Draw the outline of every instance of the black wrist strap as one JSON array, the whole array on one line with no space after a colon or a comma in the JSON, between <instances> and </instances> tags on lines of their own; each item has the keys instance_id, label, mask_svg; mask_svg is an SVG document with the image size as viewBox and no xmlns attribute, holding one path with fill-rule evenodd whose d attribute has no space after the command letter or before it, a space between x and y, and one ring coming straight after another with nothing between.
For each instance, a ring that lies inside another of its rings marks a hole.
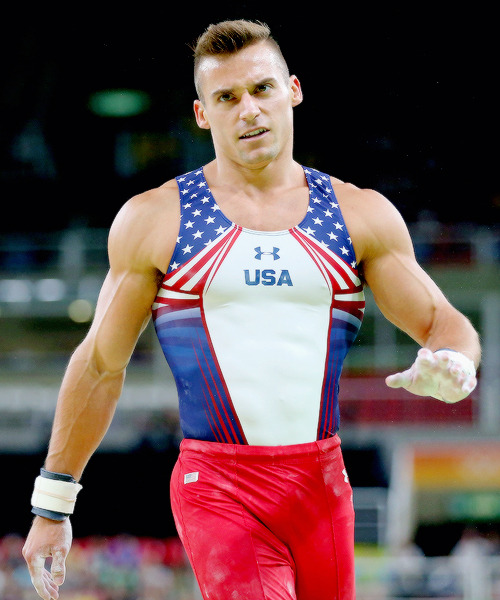
<instances>
[{"instance_id":1,"label":"black wrist strap","mask_svg":"<svg viewBox=\"0 0 500 600\"><path fill-rule=\"evenodd\" d=\"M48 479L63 481L72 483L76 483L76 481L71 475L49 471L41 467L40 472L41 477Z\"/></svg>"},{"instance_id":2,"label":"black wrist strap","mask_svg":"<svg viewBox=\"0 0 500 600\"><path fill-rule=\"evenodd\" d=\"M62 521L66 519L69 515L67 514L40 508L36 507L32 507L31 512L36 515L52 520L57 521Z\"/></svg>"}]
</instances>

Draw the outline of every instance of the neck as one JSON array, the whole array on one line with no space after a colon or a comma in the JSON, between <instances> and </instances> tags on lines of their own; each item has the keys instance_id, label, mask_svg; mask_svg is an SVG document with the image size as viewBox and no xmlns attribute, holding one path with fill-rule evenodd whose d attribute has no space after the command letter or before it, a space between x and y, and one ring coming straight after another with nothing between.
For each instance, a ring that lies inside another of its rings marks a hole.
<instances>
[{"instance_id":1,"label":"neck","mask_svg":"<svg viewBox=\"0 0 500 600\"><path fill-rule=\"evenodd\" d=\"M205 167L205 174L211 186L245 190L249 193L259 193L283 187L289 187L300 184L304 178L304 174L300 165L290 157L274 159L265 164L255 165L241 165L218 157Z\"/></svg>"}]
</instances>

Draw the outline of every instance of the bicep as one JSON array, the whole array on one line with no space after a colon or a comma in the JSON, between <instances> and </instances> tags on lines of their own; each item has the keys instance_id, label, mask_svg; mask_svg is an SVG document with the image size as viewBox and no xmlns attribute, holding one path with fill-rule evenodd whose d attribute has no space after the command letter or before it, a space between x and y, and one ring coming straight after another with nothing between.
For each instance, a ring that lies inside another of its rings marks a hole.
<instances>
[{"instance_id":1,"label":"bicep","mask_svg":"<svg viewBox=\"0 0 500 600\"><path fill-rule=\"evenodd\" d=\"M95 368L100 372L114 372L122 370L127 366L138 339L150 318L152 304L157 292L157 280L153 273L144 273L130 269L117 271L111 268L106 277L100 292L93 321L84 343L92 354Z\"/></svg>"},{"instance_id":2,"label":"bicep","mask_svg":"<svg viewBox=\"0 0 500 600\"><path fill-rule=\"evenodd\" d=\"M138 339L151 316L151 307L155 299L159 283L159 271L152 258L155 249L154 242L157 237L151 225L152 215L157 214L139 202L128 202L118 214L110 230L108 249L110 267L99 294L94 319L84 344L90 353L98 372L116 372L126 368Z\"/></svg>"},{"instance_id":3,"label":"bicep","mask_svg":"<svg viewBox=\"0 0 500 600\"><path fill-rule=\"evenodd\" d=\"M423 345L429 336L438 316L445 313L451 308L440 289L421 267L416 260L409 232L400 214L387 200L378 198L374 204L375 210L368 211L371 218L367 224L365 231L364 257L362 263L364 277L373 294L376 303L385 317L419 343Z\"/></svg>"},{"instance_id":4,"label":"bicep","mask_svg":"<svg viewBox=\"0 0 500 600\"><path fill-rule=\"evenodd\" d=\"M132 198L120 210L111 227L108 246L110 268L100 292L92 325L84 342L85 347L99 372L115 372L124 370L129 361L138 339L151 316L151 310L164 269L172 253L178 233L178 199L177 192L168 188L155 190Z\"/></svg>"}]
</instances>

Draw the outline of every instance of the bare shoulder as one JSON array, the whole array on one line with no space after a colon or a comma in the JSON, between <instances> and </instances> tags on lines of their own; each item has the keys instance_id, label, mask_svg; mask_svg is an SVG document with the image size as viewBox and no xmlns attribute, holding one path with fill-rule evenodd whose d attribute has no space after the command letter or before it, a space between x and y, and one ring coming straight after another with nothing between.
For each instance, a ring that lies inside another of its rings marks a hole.
<instances>
[{"instance_id":1,"label":"bare shoulder","mask_svg":"<svg viewBox=\"0 0 500 600\"><path fill-rule=\"evenodd\" d=\"M379 253L400 247L405 252L410 251L411 243L407 227L400 213L393 203L376 190L360 188L350 183L345 183L338 180L333 180L332 185L353 243L358 261L365 260L373 253Z\"/></svg>"},{"instance_id":2,"label":"bare shoulder","mask_svg":"<svg viewBox=\"0 0 500 600\"><path fill-rule=\"evenodd\" d=\"M109 237L109 245L110 261L115 258L115 262L126 261L128 265L135 265L139 268L150 265L160 271L165 272L176 242L179 227L180 209L178 190L175 180L170 180L161 186L146 191L132 197L124 203L115 218L111 227Z\"/></svg>"},{"instance_id":3,"label":"bare shoulder","mask_svg":"<svg viewBox=\"0 0 500 600\"><path fill-rule=\"evenodd\" d=\"M375 190L364 188L360 188L351 183L332 178L333 189L343 211L367 211L377 213L381 210L385 213L397 211L393 204L384 196Z\"/></svg>"}]
</instances>

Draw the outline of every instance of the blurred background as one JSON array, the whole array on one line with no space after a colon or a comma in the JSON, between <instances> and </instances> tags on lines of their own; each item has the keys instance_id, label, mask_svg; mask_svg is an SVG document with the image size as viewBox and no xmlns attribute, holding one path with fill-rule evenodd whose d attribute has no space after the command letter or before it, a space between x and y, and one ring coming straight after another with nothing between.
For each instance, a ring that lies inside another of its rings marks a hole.
<instances>
[{"instance_id":1,"label":"blurred background","mask_svg":"<svg viewBox=\"0 0 500 600\"><path fill-rule=\"evenodd\" d=\"M367 312L361 333L346 363L341 391L341 430L346 464L355 493L358 600L429 597L487 600L500 597L500 362L500 204L498 106L498 24L493 12L478 5L446 10L423 4L327 6L313 1L297 10L284 5L218 2L213 5L101 5L27 10L11 6L4 14L1 40L2 82L0 94L0 196L3 208L0 224L0 464L4 478L4 517L0 522L0 598L7 600L36 598L19 552L31 522L30 499L33 481L44 461L59 384L70 354L89 328L99 288L107 270L106 234L117 211L128 198L214 158L209 133L197 129L194 120L191 44L209 23L231 17L267 21L304 90L304 103L296 109L296 160L362 187L377 189L394 203L409 224L419 262L480 331L485 351L477 388L469 399L452 406L386 388L383 376L412 363L417 346L383 319L367 291ZM190 600L200 597L173 527L167 486L180 439L174 385L151 326L139 340L113 426L85 471L73 525L75 537L63 598L94 600Z\"/></svg>"}]
</instances>

